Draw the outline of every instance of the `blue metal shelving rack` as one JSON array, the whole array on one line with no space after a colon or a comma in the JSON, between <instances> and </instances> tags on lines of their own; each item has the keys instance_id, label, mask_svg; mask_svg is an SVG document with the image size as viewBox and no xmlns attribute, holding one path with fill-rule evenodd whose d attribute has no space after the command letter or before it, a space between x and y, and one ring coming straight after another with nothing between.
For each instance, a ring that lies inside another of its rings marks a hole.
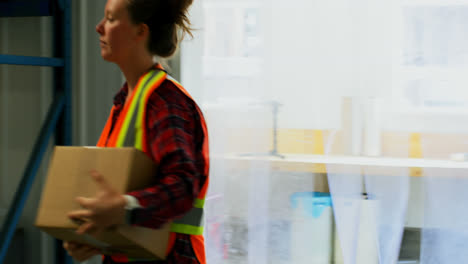
<instances>
[{"instance_id":1,"label":"blue metal shelving rack","mask_svg":"<svg viewBox=\"0 0 468 264\"><path fill-rule=\"evenodd\" d=\"M4 261L12 238L36 175L50 140L54 135L56 145L71 145L71 0L0 0L0 17L15 17L48 16L53 17L54 37L54 58L10 55L0 55L0 64L34 66L45 66L54 68L54 100L50 107L45 121L37 138L21 180L0 233L0 264ZM71 259L67 256L57 242L57 263L71 263Z\"/></svg>"}]
</instances>

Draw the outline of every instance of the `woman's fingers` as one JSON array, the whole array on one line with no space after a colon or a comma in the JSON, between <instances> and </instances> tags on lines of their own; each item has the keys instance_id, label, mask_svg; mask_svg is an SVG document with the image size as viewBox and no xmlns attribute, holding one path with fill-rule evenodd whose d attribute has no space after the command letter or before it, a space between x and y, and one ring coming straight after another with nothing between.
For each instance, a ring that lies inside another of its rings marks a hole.
<instances>
[{"instance_id":1,"label":"woman's fingers","mask_svg":"<svg viewBox=\"0 0 468 264\"><path fill-rule=\"evenodd\" d=\"M112 188L103 175L98 172L93 170L93 171L90 172L91 176L97 184L101 189L102 190L112 190Z\"/></svg>"},{"instance_id":2,"label":"woman's fingers","mask_svg":"<svg viewBox=\"0 0 468 264\"><path fill-rule=\"evenodd\" d=\"M63 246L71 257L80 262L84 261L96 255L101 254L101 252L97 249L93 247L87 245L75 243L73 242L65 242L64 241Z\"/></svg>"},{"instance_id":3,"label":"woman's fingers","mask_svg":"<svg viewBox=\"0 0 468 264\"><path fill-rule=\"evenodd\" d=\"M68 252L69 250L71 251L76 249L76 248L80 245L74 242L64 241L63 244L64 250L65 248Z\"/></svg>"},{"instance_id":4,"label":"woman's fingers","mask_svg":"<svg viewBox=\"0 0 468 264\"><path fill-rule=\"evenodd\" d=\"M86 222L79 226L79 227L76 232L76 233L81 234L88 233L95 229L95 224L91 222Z\"/></svg>"},{"instance_id":5,"label":"woman's fingers","mask_svg":"<svg viewBox=\"0 0 468 264\"><path fill-rule=\"evenodd\" d=\"M96 203L97 202L96 198L80 197L78 197L75 199L77 203L78 202L82 208L92 208Z\"/></svg>"},{"instance_id":6,"label":"woman's fingers","mask_svg":"<svg viewBox=\"0 0 468 264\"><path fill-rule=\"evenodd\" d=\"M72 219L88 219L92 217L94 215L92 211L90 210L83 209L81 210L76 210L68 213L68 217Z\"/></svg>"},{"instance_id":7,"label":"woman's fingers","mask_svg":"<svg viewBox=\"0 0 468 264\"><path fill-rule=\"evenodd\" d=\"M97 249L87 246L83 246L85 247L81 248L75 252L74 251L74 256L71 257L75 258L78 261L84 261L94 256L99 254L99 252Z\"/></svg>"}]
</instances>

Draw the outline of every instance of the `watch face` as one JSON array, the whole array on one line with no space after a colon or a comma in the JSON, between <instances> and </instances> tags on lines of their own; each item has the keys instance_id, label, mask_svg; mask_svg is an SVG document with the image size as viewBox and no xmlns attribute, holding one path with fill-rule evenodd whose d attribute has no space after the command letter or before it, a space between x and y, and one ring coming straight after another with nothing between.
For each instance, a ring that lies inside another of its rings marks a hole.
<instances>
[{"instance_id":1,"label":"watch face","mask_svg":"<svg viewBox=\"0 0 468 264\"><path fill-rule=\"evenodd\" d=\"M130 225L134 222L133 221L134 209L125 209L125 224Z\"/></svg>"}]
</instances>

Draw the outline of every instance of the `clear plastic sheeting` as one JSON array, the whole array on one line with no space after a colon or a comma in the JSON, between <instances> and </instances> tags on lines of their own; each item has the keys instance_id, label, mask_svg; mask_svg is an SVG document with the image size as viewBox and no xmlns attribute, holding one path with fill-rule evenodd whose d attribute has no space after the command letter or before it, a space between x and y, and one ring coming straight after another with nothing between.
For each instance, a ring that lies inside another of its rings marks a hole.
<instances>
[{"instance_id":1,"label":"clear plastic sheeting","mask_svg":"<svg viewBox=\"0 0 468 264\"><path fill-rule=\"evenodd\" d=\"M466 191L468 187L468 170L464 169L434 169L424 169L425 185L424 214L421 239L421 264L452 263L466 263L468 256L468 192Z\"/></svg>"},{"instance_id":2,"label":"clear plastic sheeting","mask_svg":"<svg viewBox=\"0 0 468 264\"><path fill-rule=\"evenodd\" d=\"M360 166L332 164L327 164L327 168L330 193L332 198L336 227L337 235L339 242L337 249L340 256L345 264L351 264L360 263L356 261L361 220L361 208L363 204L363 188L364 180Z\"/></svg>"},{"instance_id":3,"label":"clear plastic sheeting","mask_svg":"<svg viewBox=\"0 0 468 264\"><path fill-rule=\"evenodd\" d=\"M247 242L248 248L248 263L268 264L271 263L269 256L269 245L268 240L270 227L269 224L270 220L269 213L269 198L270 166L269 161L260 161L258 162L252 162L247 174L248 180L245 182L249 185L248 222L248 238Z\"/></svg>"},{"instance_id":4,"label":"clear plastic sheeting","mask_svg":"<svg viewBox=\"0 0 468 264\"><path fill-rule=\"evenodd\" d=\"M365 176L365 187L367 195L367 201L372 204L372 214L369 215L375 224L376 239L378 252L378 264L392 264L397 263L400 251L400 247L404 229L408 204L409 190L410 185L409 183L408 168L388 167L374 167L372 171L364 170ZM377 171L383 172L380 176Z\"/></svg>"},{"instance_id":5,"label":"clear plastic sheeting","mask_svg":"<svg viewBox=\"0 0 468 264\"><path fill-rule=\"evenodd\" d=\"M241 100L204 105L204 112L208 124L217 124L209 127L209 132L211 144L211 169L210 173L211 181L206 203L207 209L207 216L206 221L207 229L205 233L207 258L210 263L268 263L268 230L269 187L270 165L267 159L260 159L269 155L271 137L265 137L271 129L271 108L268 103L263 103ZM238 162L227 159L229 155L238 158L245 158L245 162ZM261 158L256 161L251 160L254 158Z\"/></svg>"},{"instance_id":6,"label":"clear plastic sheeting","mask_svg":"<svg viewBox=\"0 0 468 264\"><path fill-rule=\"evenodd\" d=\"M372 264L376 263L387 264L397 263L399 255L402 235L404 229L409 187L408 168L353 165L327 164L328 177L335 218L337 235L336 240L339 244L335 249L335 260L341 261L346 264Z\"/></svg>"},{"instance_id":7,"label":"clear plastic sheeting","mask_svg":"<svg viewBox=\"0 0 468 264\"><path fill-rule=\"evenodd\" d=\"M462 211L462 183L452 193L448 189L441 193L428 189L455 183L451 180L433 179L419 167L413 167L414 159L449 159L453 153L466 152L468 139L466 72L466 38L460 30L466 27L468 2L439 0L343 0L329 1L307 0L196 0L191 15L195 38L184 42L181 52L181 81L201 105L206 116L210 135L211 160L211 179L207 204L206 246L209 263L264 264L296 264L333 261L345 264L393 264L398 262L403 247L408 261L418 261L417 254L424 261L438 255L445 258L449 248L453 252L464 247L465 242L448 238L447 234L462 235L466 229L453 213ZM442 212L448 214L463 231L442 233L434 229L423 228L423 253L419 252L419 237L410 237L412 245L402 245L408 230L418 233L422 225L439 224ZM375 157L378 170L374 170L373 165L347 164L342 160ZM313 163L318 154L328 160L340 156L344 159L333 164ZM392 158L402 159L403 165L395 168ZM441 205L449 203L453 210ZM438 238L447 243L439 245ZM452 263L438 258L443 263Z\"/></svg>"},{"instance_id":8,"label":"clear plastic sheeting","mask_svg":"<svg viewBox=\"0 0 468 264\"><path fill-rule=\"evenodd\" d=\"M290 263L302 264L315 263L328 263L332 262L333 257L332 253L334 244L333 232L334 228L332 219L333 215L331 198L328 193L314 192L298 192L291 196L291 201L293 209L293 213L291 219L291 234L290 238L291 256Z\"/></svg>"}]
</instances>

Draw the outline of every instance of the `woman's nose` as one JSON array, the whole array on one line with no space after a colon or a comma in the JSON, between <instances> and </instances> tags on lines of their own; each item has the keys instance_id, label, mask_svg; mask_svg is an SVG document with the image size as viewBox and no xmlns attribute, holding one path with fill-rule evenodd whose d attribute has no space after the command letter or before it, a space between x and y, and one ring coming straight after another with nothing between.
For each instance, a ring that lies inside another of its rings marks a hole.
<instances>
[{"instance_id":1,"label":"woman's nose","mask_svg":"<svg viewBox=\"0 0 468 264\"><path fill-rule=\"evenodd\" d=\"M102 26L104 19L102 19L96 26L96 32L101 35L103 34L103 24Z\"/></svg>"}]
</instances>

